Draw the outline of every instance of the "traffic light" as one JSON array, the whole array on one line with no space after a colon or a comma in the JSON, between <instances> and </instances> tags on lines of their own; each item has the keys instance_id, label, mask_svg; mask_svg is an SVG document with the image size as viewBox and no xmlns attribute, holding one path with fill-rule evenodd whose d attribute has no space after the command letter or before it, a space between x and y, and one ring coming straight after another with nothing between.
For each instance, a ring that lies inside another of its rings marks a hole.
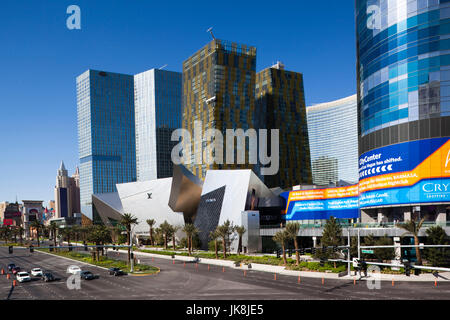
<instances>
[{"instance_id":1,"label":"traffic light","mask_svg":"<svg viewBox=\"0 0 450 320\"><path fill-rule=\"evenodd\" d=\"M404 267L405 275L409 277L411 272L411 265L409 260L405 260L403 261Z\"/></svg>"},{"instance_id":2,"label":"traffic light","mask_svg":"<svg viewBox=\"0 0 450 320\"><path fill-rule=\"evenodd\" d=\"M88 247L86 243L84 245L84 250L87 251L88 251Z\"/></svg>"},{"instance_id":3,"label":"traffic light","mask_svg":"<svg viewBox=\"0 0 450 320\"><path fill-rule=\"evenodd\" d=\"M276 250L277 259L278 258L280 258L280 254L279 250Z\"/></svg>"},{"instance_id":4,"label":"traffic light","mask_svg":"<svg viewBox=\"0 0 450 320\"><path fill-rule=\"evenodd\" d=\"M419 276L421 274L421 270L419 269L414 268L414 274L415 276Z\"/></svg>"},{"instance_id":5,"label":"traffic light","mask_svg":"<svg viewBox=\"0 0 450 320\"><path fill-rule=\"evenodd\" d=\"M312 254L316 254L316 248L312 247L314 248L311 248L311 252Z\"/></svg>"},{"instance_id":6,"label":"traffic light","mask_svg":"<svg viewBox=\"0 0 450 320\"><path fill-rule=\"evenodd\" d=\"M320 264L319 262L321 268L322 267L323 267L325 262L326 261L322 258L320 258Z\"/></svg>"},{"instance_id":7,"label":"traffic light","mask_svg":"<svg viewBox=\"0 0 450 320\"><path fill-rule=\"evenodd\" d=\"M49 245L49 251L52 252L54 251L54 249L53 245Z\"/></svg>"},{"instance_id":8,"label":"traffic light","mask_svg":"<svg viewBox=\"0 0 450 320\"><path fill-rule=\"evenodd\" d=\"M292 257L292 249L288 249L288 257Z\"/></svg>"},{"instance_id":9,"label":"traffic light","mask_svg":"<svg viewBox=\"0 0 450 320\"><path fill-rule=\"evenodd\" d=\"M72 245L69 245L69 251L72 251Z\"/></svg>"},{"instance_id":10,"label":"traffic light","mask_svg":"<svg viewBox=\"0 0 450 320\"><path fill-rule=\"evenodd\" d=\"M33 253L34 252L34 248L33 245L30 245L29 247L30 253Z\"/></svg>"},{"instance_id":11,"label":"traffic light","mask_svg":"<svg viewBox=\"0 0 450 320\"><path fill-rule=\"evenodd\" d=\"M9 246L8 248L9 254L13 254L13 246Z\"/></svg>"}]
</instances>

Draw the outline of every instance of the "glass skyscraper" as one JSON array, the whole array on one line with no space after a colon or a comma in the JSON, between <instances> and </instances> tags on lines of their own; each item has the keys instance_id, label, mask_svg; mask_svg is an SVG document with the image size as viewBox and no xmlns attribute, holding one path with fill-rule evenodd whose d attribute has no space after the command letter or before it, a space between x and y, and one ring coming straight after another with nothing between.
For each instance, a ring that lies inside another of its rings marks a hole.
<instances>
[{"instance_id":1,"label":"glass skyscraper","mask_svg":"<svg viewBox=\"0 0 450 320\"><path fill-rule=\"evenodd\" d=\"M177 142L171 142L171 135L174 129L181 128L181 104L182 74L177 72L156 69L152 69L134 76L135 96L136 145L136 169L138 181L152 180L161 178L172 177L172 172L173 164L171 158L171 152L173 147Z\"/></svg>"},{"instance_id":2,"label":"glass skyscraper","mask_svg":"<svg viewBox=\"0 0 450 320\"><path fill-rule=\"evenodd\" d=\"M337 184L341 180L351 183L358 183L358 146L357 95L325 103L322 103L307 107L306 111L307 115L312 172L313 183L319 185Z\"/></svg>"},{"instance_id":3,"label":"glass skyscraper","mask_svg":"<svg viewBox=\"0 0 450 320\"><path fill-rule=\"evenodd\" d=\"M448 135L450 130L450 89L450 0L356 0L357 45L358 61L357 65L358 89L358 102L361 142L361 153L380 147L405 141Z\"/></svg>"},{"instance_id":4,"label":"glass skyscraper","mask_svg":"<svg viewBox=\"0 0 450 320\"><path fill-rule=\"evenodd\" d=\"M279 129L279 170L277 174L262 177L266 185L270 187L274 187L289 188L295 185L302 184L311 184L312 180L310 158L310 152L304 94L303 77L301 73L285 70L284 65L279 62L277 64L261 71L256 74L256 83L255 87L256 101L256 111L253 116L256 119L255 124L258 129Z\"/></svg>"},{"instance_id":5,"label":"glass skyscraper","mask_svg":"<svg viewBox=\"0 0 450 320\"><path fill-rule=\"evenodd\" d=\"M78 136L80 169L80 196L82 213L92 217L92 194L115 192L117 183L136 181L135 115L134 104L134 85L133 76L129 75L93 70L88 70L76 78L77 88Z\"/></svg>"},{"instance_id":6,"label":"glass skyscraper","mask_svg":"<svg viewBox=\"0 0 450 320\"><path fill-rule=\"evenodd\" d=\"M204 137L194 137L194 129L195 121L202 121L201 135L208 129L217 129L225 135L226 129L241 129L246 130L254 127L252 116L255 110L255 98L254 93L256 69L256 47L215 39L183 62L183 113L182 127L190 132L193 142L191 158L191 164L184 164L192 173L203 180L206 175L206 171L210 169L252 169L254 165L248 164L248 160L243 164L226 164L206 164L203 160L203 151L209 141ZM214 152L225 152L218 147ZM245 154L248 155L248 144L246 144ZM183 144L184 151L189 147Z\"/></svg>"}]
</instances>

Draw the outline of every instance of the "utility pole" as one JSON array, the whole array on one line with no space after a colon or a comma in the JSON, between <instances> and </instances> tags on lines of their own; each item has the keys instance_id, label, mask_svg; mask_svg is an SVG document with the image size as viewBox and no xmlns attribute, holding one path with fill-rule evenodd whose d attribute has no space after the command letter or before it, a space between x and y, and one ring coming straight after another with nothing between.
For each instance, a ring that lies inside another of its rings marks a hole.
<instances>
[{"instance_id":1,"label":"utility pole","mask_svg":"<svg viewBox=\"0 0 450 320\"><path fill-rule=\"evenodd\" d=\"M133 229L132 227L130 236L131 240L130 238L131 251L130 249L131 255L130 268L130 272L133 273L134 271L134 262L133 245L133 231L134 227Z\"/></svg>"},{"instance_id":2,"label":"utility pole","mask_svg":"<svg viewBox=\"0 0 450 320\"><path fill-rule=\"evenodd\" d=\"M350 263L351 255L350 250L351 252L351 241L350 234L350 230L348 227L347 231L348 237L348 250L347 254L348 266L348 276L351 276L351 267Z\"/></svg>"},{"instance_id":3,"label":"utility pole","mask_svg":"<svg viewBox=\"0 0 450 320\"><path fill-rule=\"evenodd\" d=\"M357 231L358 247L358 259L359 263L361 262L360 257L360 230L358 227ZM361 266L359 269L359 277L361 280Z\"/></svg>"}]
</instances>

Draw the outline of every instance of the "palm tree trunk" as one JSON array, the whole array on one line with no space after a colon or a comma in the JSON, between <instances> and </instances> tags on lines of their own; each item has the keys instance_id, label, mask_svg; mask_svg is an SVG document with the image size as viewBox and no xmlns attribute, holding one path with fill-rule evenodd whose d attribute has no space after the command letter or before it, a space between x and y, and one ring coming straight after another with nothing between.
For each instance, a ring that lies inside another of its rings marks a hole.
<instances>
[{"instance_id":1,"label":"palm tree trunk","mask_svg":"<svg viewBox=\"0 0 450 320\"><path fill-rule=\"evenodd\" d=\"M130 246L131 240L130 236L131 238L131 236L129 231L127 230L128 246L128 264L130 264L131 260L131 254L130 250L131 250L129 246Z\"/></svg>"},{"instance_id":2,"label":"palm tree trunk","mask_svg":"<svg viewBox=\"0 0 450 320\"><path fill-rule=\"evenodd\" d=\"M188 236L188 255L191 256L191 238L192 237Z\"/></svg>"},{"instance_id":3,"label":"palm tree trunk","mask_svg":"<svg viewBox=\"0 0 450 320\"><path fill-rule=\"evenodd\" d=\"M287 263L285 248L285 244L283 243L282 243L283 259L284 265L288 264Z\"/></svg>"},{"instance_id":4,"label":"palm tree trunk","mask_svg":"<svg viewBox=\"0 0 450 320\"><path fill-rule=\"evenodd\" d=\"M218 242L216 238L215 240L215 256L217 260L218 258Z\"/></svg>"},{"instance_id":5,"label":"palm tree trunk","mask_svg":"<svg viewBox=\"0 0 450 320\"><path fill-rule=\"evenodd\" d=\"M175 252L176 248L176 242L175 233L172 238L173 244L173 249Z\"/></svg>"},{"instance_id":6,"label":"palm tree trunk","mask_svg":"<svg viewBox=\"0 0 450 320\"><path fill-rule=\"evenodd\" d=\"M295 237L294 240L294 244L296 251L296 265L298 266L300 262L300 257L298 249L299 249L298 244L297 237Z\"/></svg>"},{"instance_id":7,"label":"palm tree trunk","mask_svg":"<svg viewBox=\"0 0 450 320\"><path fill-rule=\"evenodd\" d=\"M419 241L418 236L415 235L414 238L416 254L417 262L420 265L422 265L422 260L420 250L418 246L419 246Z\"/></svg>"},{"instance_id":8,"label":"palm tree trunk","mask_svg":"<svg viewBox=\"0 0 450 320\"><path fill-rule=\"evenodd\" d=\"M39 233L38 228L36 231L37 236L38 248L40 246Z\"/></svg>"},{"instance_id":9,"label":"palm tree trunk","mask_svg":"<svg viewBox=\"0 0 450 320\"><path fill-rule=\"evenodd\" d=\"M153 242L153 230L150 226L150 245L153 246L154 245Z\"/></svg>"},{"instance_id":10,"label":"palm tree trunk","mask_svg":"<svg viewBox=\"0 0 450 320\"><path fill-rule=\"evenodd\" d=\"M164 234L164 247L166 251L167 249L167 234Z\"/></svg>"},{"instance_id":11,"label":"palm tree trunk","mask_svg":"<svg viewBox=\"0 0 450 320\"><path fill-rule=\"evenodd\" d=\"M239 256L242 250L242 237L243 236L239 235L238 251L238 254Z\"/></svg>"},{"instance_id":12,"label":"palm tree trunk","mask_svg":"<svg viewBox=\"0 0 450 320\"><path fill-rule=\"evenodd\" d=\"M57 245L56 233L56 229L54 229L53 232L53 236L55 251L57 251L57 247L56 249Z\"/></svg>"},{"instance_id":13,"label":"palm tree trunk","mask_svg":"<svg viewBox=\"0 0 450 320\"><path fill-rule=\"evenodd\" d=\"M224 236L222 241L223 245L223 256L225 260L226 257L226 240Z\"/></svg>"}]
</instances>

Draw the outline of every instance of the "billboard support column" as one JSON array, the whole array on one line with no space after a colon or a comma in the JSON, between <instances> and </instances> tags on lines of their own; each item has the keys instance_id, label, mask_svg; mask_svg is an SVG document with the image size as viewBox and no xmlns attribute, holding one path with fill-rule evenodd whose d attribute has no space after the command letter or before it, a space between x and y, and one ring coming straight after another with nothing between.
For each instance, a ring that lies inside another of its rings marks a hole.
<instances>
[{"instance_id":1,"label":"billboard support column","mask_svg":"<svg viewBox=\"0 0 450 320\"><path fill-rule=\"evenodd\" d=\"M438 206L437 211L436 222L439 223L445 223L447 222L446 213L446 207L444 206Z\"/></svg>"},{"instance_id":2,"label":"billboard support column","mask_svg":"<svg viewBox=\"0 0 450 320\"><path fill-rule=\"evenodd\" d=\"M405 210L408 210L404 212L404 221L410 221L411 219L411 207L407 207L409 208Z\"/></svg>"}]
</instances>

